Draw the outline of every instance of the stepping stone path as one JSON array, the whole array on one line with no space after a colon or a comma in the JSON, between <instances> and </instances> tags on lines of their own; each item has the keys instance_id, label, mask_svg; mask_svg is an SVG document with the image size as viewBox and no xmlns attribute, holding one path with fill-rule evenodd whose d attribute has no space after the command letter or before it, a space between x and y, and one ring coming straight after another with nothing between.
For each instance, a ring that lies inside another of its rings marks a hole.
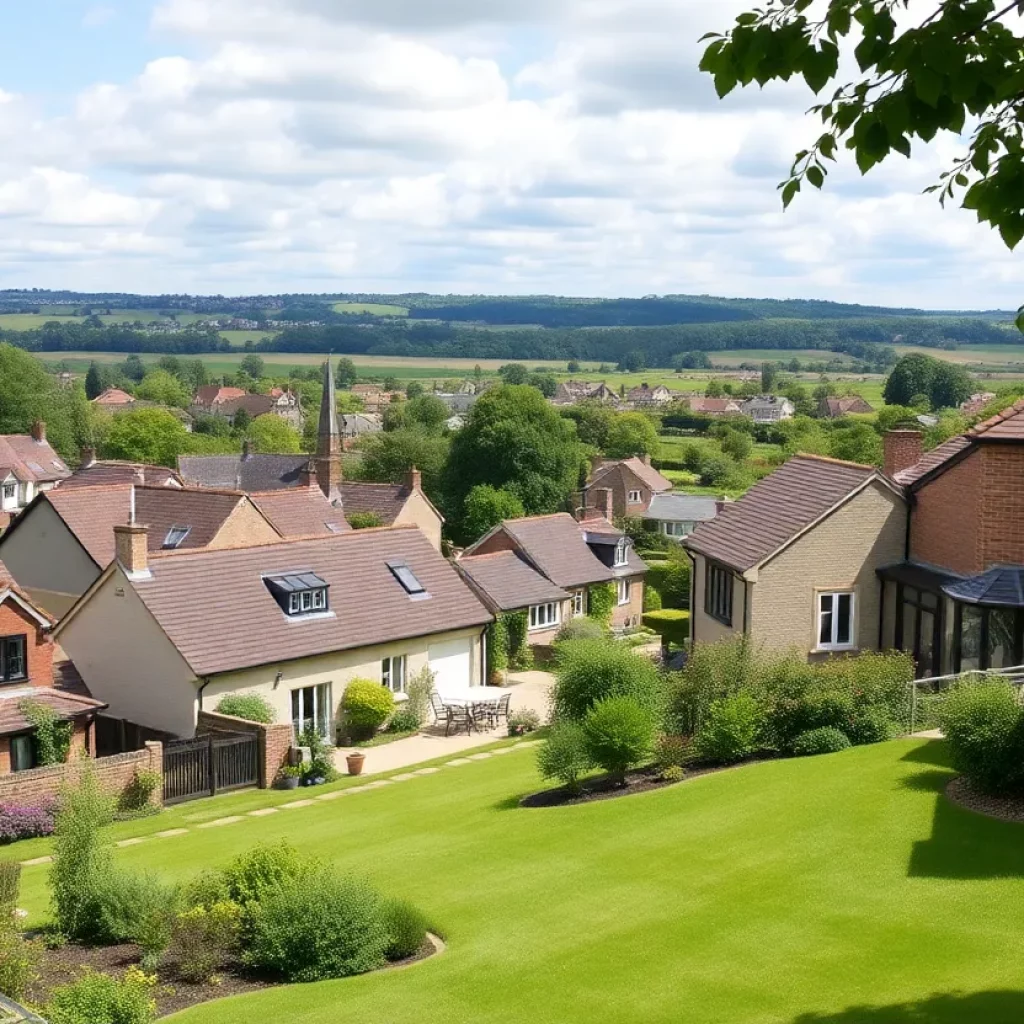
<instances>
[{"instance_id":1,"label":"stepping stone path","mask_svg":"<svg viewBox=\"0 0 1024 1024\"><path fill-rule=\"evenodd\" d=\"M218 827L234 823L243 820L242 816L237 815L235 816L229 816L198 824L196 828L209 828Z\"/></svg>"},{"instance_id":2,"label":"stepping stone path","mask_svg":"<svg viewBox=\"0 0 1024 1024\"><path fill-rule=\"evenodd\" d=\"M491 752L481 752L474 754L466 756L469 761L477 761L491 758Z\"/></svg>"},{"instance_id":3,"label":"stepping stone path","mask_svg":"<svg viewBox=\"0 0 1024 1024\"><path fill-rule=\"evenodd\" d=\"M267 807L265 808L261 808L248 812L248 816L255 817L262 817L278 813L278 807Z\"/></svg>"},{"instance_id":4,"label":"stepping stone path","mask_svg":"<svg viewBox=\"0 0 1024 1024\"><path fill-rule=\"evenodd\" d=\"M51 863L53 859L52 856L44 856L28 860L22 862L22 866L33 866Z\"/></svg>"},{"instance_id":5,"label":"stepping stone path","mask_svg":"<svg viewBox=\"0 0 1024 1024\"><path fill-rule=\"evenodd\" d=\"M116 848L121 848L133 846L140 844L146 841L146 837L136 837L119 841L114 844Z\"/></svg>"},{"instance_id":6,"label":"stepping stone path","mask_svg":"<svg viewBox=\"0 0 1024 1024\"><path fill-rule=\"evenodd\" d=\"M433 766L422 768L409 774L416 776L432 775L441 771L440 767Z\"/></svg>"},{"instance_id":7,"label":"stepping stone path","mask_svg":"<svg viewBox=\"0 0 1024 1024\"><path fill-rule=\"evenodd\" d=\"M396 782L400 782L407 781L414 778L417 773L413 772L409 772L391 777L391 781Z\"/></svg>"},{"instance_id":8,"label":"stepping stone path","mask_svg":"<svg viewBox=\"0 0 1024 1024\"><path fill-rule=\"evenodd\" d=\"M457 766L466 764L471 763L468 757L466 758L460 758L456 759L446 762L446 766Z\"/></svg>"},{"instance_id":9,"label":"stepping stone path","mask_svg":"<svg viewBox=\"0 0 1024 1024\"><path fill-rule=\"evenodd\" d=\"M189 830L185 828L177 828L159 832L154 835L158 838L167 838L180 835L187 834Z\"/></svg>"},{"instance_id":10,"label":"stepping stone path","mask_svg":"<svg viewBox=\"0 0 1024 1024\"><path fill-rule=\"evenodd\" d=\"M315 801L311 798L306 799L302 799L279 805L280 809L292 809L306 807L314 805Z\"/></svg>"}]
</instances>

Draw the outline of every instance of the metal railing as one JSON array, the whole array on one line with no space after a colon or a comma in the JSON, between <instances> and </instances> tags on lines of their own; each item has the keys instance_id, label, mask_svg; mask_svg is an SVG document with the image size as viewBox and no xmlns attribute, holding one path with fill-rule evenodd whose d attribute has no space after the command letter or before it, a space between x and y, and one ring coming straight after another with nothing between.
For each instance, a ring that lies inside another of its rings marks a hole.
<instances>
[{"instance_id":1,"label":"metal railing","mask_svg":"<svg viewBox=\"0 0 1024 1024\"><path fill-rule=\"evenodd\" d=\"M12 1000L0 995L0 1024L48 1024L45 1020Z\"/></svg>"},{"instance_id":2,"label":"metal railing","mask_svg":"<svg viewBox=\"0 0 1024 1024\"><path fill-rule=\"evenodd\" d=\"M1005 679L1018 690L1019 695L1024 696L1024 665L984 670L975 669L943 676L916 679L911 684L910 733L917 732L920 692L925 689L934 697L942 691L961 682L980 681L996 676Z\"/></svg>"}]
</instances>

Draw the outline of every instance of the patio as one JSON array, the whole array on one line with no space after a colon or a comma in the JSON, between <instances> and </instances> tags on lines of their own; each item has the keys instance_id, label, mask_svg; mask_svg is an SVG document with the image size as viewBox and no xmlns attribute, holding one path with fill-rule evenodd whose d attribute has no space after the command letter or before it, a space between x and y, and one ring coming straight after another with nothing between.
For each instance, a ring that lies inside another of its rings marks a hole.
<instances>
[{"instance_id":1,"label":"patio","mask_svg":"<svg viewBox=\"0 0 1024 1024\"><path fill-rule=\"evenodd\" d=\"M437 724L428 724L416 735L376 747L361 749L366 756L363 774L368 775L391 771L448 755L454 756L494 742L507 734L504 724L494 729L483 728L467 733L463 731L446 736L444 722ZM543 722L547 720L549 692L554 679L550 673L538 671L511 674L507 691L511 695L510 714L526 709L536 711ZM340 746L334 754L336 767L343 773L347 771L345 759L350 750Z\"/></svg>"}]
</instances>

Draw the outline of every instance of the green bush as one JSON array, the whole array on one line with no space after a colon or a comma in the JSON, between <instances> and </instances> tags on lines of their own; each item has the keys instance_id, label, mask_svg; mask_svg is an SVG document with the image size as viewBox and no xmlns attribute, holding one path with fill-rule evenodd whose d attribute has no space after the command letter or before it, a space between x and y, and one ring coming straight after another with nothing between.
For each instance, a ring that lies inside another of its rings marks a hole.
<instances>
[{"instance_id":1,"label":"green bush","mask_svg":"<svg viewBox=\"0 0 1024 1024\"><path fill-rule=\"evenodd\" d=\"M389 941L385 953L386 959L393 962L411 957L418 953L426 941L427 929L427 920L421 911L409 902L401 900L389 900L384 905L383 912Z\"/></svg>"},{"instance_id":2,"label":"green bush","mask_svg":"<svg viewBox=\"0 0 1024 1024\"><path fill-rule=\"evenodd\" d=\"M486 643L486 648L488 663L488 675L505 672L509 667L509 639L506 619L499 614L487 628Z\"/></svg>"},{"instance_id":3,"label":"green bush","mask_svg":"<svg viewBox=\"0 0 1024 1024\"><path fill-rule=\"evenodd\" d=\"M194 983L208 983L224 965L238 946L242 919L242 909L234 902L227 900L215 903L210 906L196 906L181 912L174 921L170 943L169 958L177 975L186 981Z\"/></svg>"},{"instance_id":4,"label":"green bush","mask_svg":"<svg viewBox=\"0 0 1024 1024\"><path fill-rule=\"evenodd\" d=\"M588 596L588 603L589 617L606 626L610 623L612 615L617 602L616 586L611 582L592 585L589 589Z\"/></svg>"},{"instance_id":5,"label":"green bush","mask_svg":"<svg viewBox=\"0 0 1024 1024\"><path fill-rule=\"evenodd\" d=\"M662 607L680 609L688 608L690 603L691 565L688 557L683 552L670 551L670 557L664 560L648 563L648 572L645 580L647 588L657 591L661 599Z\"/></svg>"},{"instance_id":6,"label":"green bush","mask_svg":"<svg viewBox=\"0 0 1024 1024\"><path fill-rule=\"evenodd\" d=\"M690 612L685 610L671 609L645 612L642 618L642 624L660 635L663 641L681 647L685 645L689 638L690 630Z\"/></svg>"},{"instance_id":7,"label":"green bush","mask_svg":"<svg viewBox=\"0 0 1024 1024\"><path fill-rule=\"evenodd\" d=\"M354 511L346 514L346 519L353 530L358 530L376 528L383 526L384 524L381 516L373 512L365 512Z\"/></svg>"},{"instance_id":8,"label":"green bush","mask_svg":"<svg viewBox=\"0 0 1024 1024\"><path fill-rule=\"evenodd\" d=\"M1022 757L1022 710L1012 686L1004 680L992 679L981 682L960 684L951 690L940 708L940 722L950 750L953 767L965 777L973 787L984 793L999 795L1020 791L1024 780L1024 761Z\"/></svg>"},{"instance_id":9,"label":"green bush","mask_svg":"<svg viewBox=\"0 0 1024 1024\"><path fill-rule=\"evenodd\" d=\"M756 700L748 693L739 693L712 702L701 727L694 740L695 751L700 760L713 764L731 764L750 756L760 748L761 710Z\"/></svg>"},{"instance_id":10,"label":"green bush","mask_svg":"<svg viewBox=\"0 0 1024 1024\"><path fill-rule=\"evenodd\" d=\"M831 727L819 727L801 733L795 737L791 745L792 753L796 756L812 756L843 751L851 746L850 739L839 729Z\"/></svg>"},{"instance_id":11,"label":"green bush","mask_svg":"<svg viewBox=\"0 0 1024 1024\"><path fill-rule=\"evenodd\" d=\"M555 779L562 783L569 792L574 793L579 791L579 779L593 767L587 748L586 738L582 726L575 721L567 720L553 726L545 742L538 748L537 755L538 768L544 779Z\"/></svg>"},{"instance_id":12,"label":"green bush","mask_svg":"<svg viewBox=\"0 0 1024 1024\"><path fill-rule=\"evenodd\" d=\"M301 776L305 785L316 785L335 780L339 775L333 761L333 749L324 740L317 729L309 724L299 737L299 744L309 750L309 759L301 764Z\"/></svg>"},{"instance_id":13,"label":"green bush","mask_svg":"<svg viewBox=\"0 0 1024 1024\"><path fill-rule=\"evenodd\" d=\"M660 611L663 606L661 596L658 591L649 585L645 585L643 593L643 604L642 608L644 613Z\"/></svg>"},{"instance_id":14,"label":"green bush","mask_svg":"<svg viewBox=\"0 0 1024 1024\"><path fill-rule=\"evenodd\" d=\"M521 736L535 731L540 728L541 722L539 714L531 709L520 709L509 714L507 725L508 736Z\"/></svg>"},{"instance_id":15,"label":"green bush","mask_svg":"<svg viewBox=\"0 0 1024 1024\"><path fill-rule=\"evenodd\" d=\"M745 637L741 636L734 639L695 645L691 650L685 668L681 671L670 675L668 679L668 710L666 726L668 731L685 736L693 736L699 732L713 702L732 695L751 686L754 680L756 664L753 649Z\"/></svg>"},{"instance_id":16,"label":"green bush","mask_svg":"<svg viewBox=\"0 0 1024 1024\"><path fill-rule=\"evenodd\" d=\"M354 679L346 686L341 703L341 709L346 729L354 739L370 738L376 731L394 713L394 697L390 690L379 683L368 679Z\"/></svg>"},{"instance_id":17,"label":"green bush","mask_svg":"<svg viewBox=\"0 0 1024 1024\"><path fill-rule=\"evenodd\" d=\"M434 691L436 682L436 674L426 665L408 680L406 690L408 699L406 705L407 709L414 713L417 719L416 725L422 725L429 717L431 710L431 695Z\"/></svg>"},{"instance_id":18,"label":"green bush","mask_svg":"<svg viewBox=\"0 0 1024 1024\"><path fill-rule=\"evenodd\" d=\"M654 750L654 764L664 773L665 769L677 767L683 769L690 765L694 759L694 753L692 739L687 737L664 734L657 738Z\"/></svg>"},{"instance_id":19,"label":"green bush","mask_svg":"<svg viewBox=\"0 0 1024 1024\"><path fill-rule=\"evenodd\" d=\"M419 729L421 722L419 714L413 709L407 706L400 706L391 717L387 724L387 732L392 733L404 733L414 731Z\"/></svg>"},{"instance_id":20,"label":"green bush","mask_svg":"<svg viewBox=\"0 0 1024 1024\"><path fill-rule=\"evenodd\" d=\"M628 697L653 715L661 714L663 702L662 683L657 668L649 659L636 655L627 647L609 639L594 640L575 640L558 645L556 657L556 682L552 692L552 706L556 719L582 721L596 703L610 697Z\"/></svg>"},{"instance_id":21,"label":"green bush","mask_svg":"<svg viewBox=\"0 0 1024 1024\"><path fill-rule=\"evenodd\" d=\"M607 634L606 628L594 619L587 616L577 616L567 621L559 630L555 638L555 643L563 643L575 640L591 640L604 638Z\"/></svg>"},{"instance_id":22,"label":"green bush","mask_svg":"<svg viewBox=\"0 0 1024 1024\"><path fill-rule=\"evenodd\" d=\"M14 920L14 913L17 907L19 898L22 867L21 862L10 860L1 860L0 865L0 929L4 928Z\"/></svg>"},{"instance_id":23,"label":"green bush","mask_svg":"<svg viewBox=\"0 0 1024 1024\"><path fill-rule=\"evenodd\" d=\"M587 753L591 761L622 781L627 770L643 763L651 755L657 724L653 711L627 696L612 696L599 701L589 710L583 725Z\"/></svg>"},{"instance_id":24,"label":"green bush","mask_svg":"<svg viewBox=\"0 0 1024 1024\"><path fill-rule=\"evenodd\" d=\"M131 779L118 798L118 811L123 812L137 812L153 807L151 800L154 793L163 781L162 775L158 772L146 770L136 770Z\"/></svg>"},{"instance_id":25,"label":"green bush","mask_svg":"<svg viewBox=\"0 0 1024 1024\"><path fill-rule=\"evenodd\" d=\"M854 745L861 745L872 744L886 741L898 734L899 726L889 716L889 712L885 707L875 706L855 711L845 732Z\"/></svg>"},{"instance_id":26,"label":"green bush","mask_svg":"<svg viewBox=\"0 0 1024 1024\"><path fill-rule=\"evenodd\" d=\"M99 884L97 894L96 917L91 926L93 940L102 943L136 941L143 935L158 935L167 910L176 906L178 898L176 889L150 873L142 874L114 867Z\"/></svg>"},{"instance_id":27,"label":"green bush","mask_svg":"<svg viewBox=\"0 0 1024 1024\"><path fill-rule=\"evenodd\" d=\"M273 724L277 716L271 704L261 695L257 693L236 693L225 695L218 703L216 711L221 714L238 718L257 723L268 724Z\"/></svg>"},{"instance_id":28,"label":"green bush","mask_svg":"<svg viewBox=\"0 0 1024 1024\"><path fill-rule=\"evenodd\" d=\"M383 903L375 888L364 882L342 877L327 867L307 866L300 877L285 878L264 896L253 919L253 931L243 960L249 967L295 982L307 982L362 973L383 966L391 941Z\"/></svg>"},{"instance_id":29,"label":"green bush","mask_svg":"<svg viewBox=\"0 0 1024 1024\"><path fill-rule=\"evenodd\" d=\"M24 698L19 701L19 709L26 720L33 728L32 742L38 766L58 765L67 762L74 724L61 718L53 708L28 698Z\"/></svg>"},{"instance_id":30,"label":"green bush","mask_svg":"<svg viewBox=\"0 0 1024 1024\"><path fill-rule=\"evenodd\" d=\"M2 927L0 931L0 993L16 1001L20 1001L27 995L29 987L38 978L38 969L42 955L43 949L40 943L26 939L16 927Z\"/></svg>"},{"instance_id":31,"label":"green bush","mask_svg":"<svg viewBox=\"0 0 1024 1024\"><path fill-rule=\"evenodd\" d=\"M183 909L190 909L194 907L211 907L217 903L231 899L231 889L226 872L207 869L194 876L182 886L181 899Z\"/></svg>"},{"instance_id":32,"label":"green bush","mask_svg":"<svg viewBox=\"0 0 1024 1024\"><path fill-rule=\"evenodd\" d=\"M245 909L258 904L271 892L277 890L283 883L301 877L306 867L305 862L294 847L283 840L273 844L259 843L235 858L225 870L224 875L227 885L227 897Z\"/></svg>"},{"instance_id":33,"label":"green bush","mask_svg":"<svg viewBox=\"0 0 1024 1024\"><path fill-rule=\"evenodd\" d=\"M157 979L134 967L129 967L122 979L90 971L74 982L54 989L43 1012L49 1024L139 1024L147 1024L155 1018L156 1006L153 994Z\"/></svg>"},{"instance_id":34,"label":"green bush","mask_svg":"<svg viewBox=\"0 0 1024 1024\"><path fill-rule=\"evenodd\" d=\"M502 617L505 621L508 644L508 667L514 670L525 670L531 668L533 663L533 652L528 640L528 613L523 611L505 613Z\"/></svg>"}]
</instances>

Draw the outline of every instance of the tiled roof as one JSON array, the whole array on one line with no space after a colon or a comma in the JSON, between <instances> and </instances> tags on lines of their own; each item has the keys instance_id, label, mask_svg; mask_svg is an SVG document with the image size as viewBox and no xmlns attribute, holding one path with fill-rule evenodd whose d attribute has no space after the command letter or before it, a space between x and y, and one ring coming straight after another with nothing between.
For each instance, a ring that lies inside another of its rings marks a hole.
<instances>
[{"instance_id":1,"label":"tiled roof","mask_svg":"<svg viewBox=\"0 0 1024 1024\"><path fill-rule=\"evenodd\" d=\"M217 404L241 398L246 395L244 389L213 384L201 387L195 393L194 403L206 406Z\"/></svg>"},{"instance_id":2,"label":"tiled roof","mask_svg":"<svg viewBox=\"0 0 1024 1024\"><path fill-rule=\"evenodd\" d=\"M136 403L135 397L121 389L111 387L106 389L100 394L96 398L92 399L93 404L102 405L128 405Z\"/></svg>"},{"instance_id":3,"label":"tiled roof","mask_svg":"<svg viewBox=\"0 0 1024 1024\"><path fill-rule=\"evenodd\" d=\"M520 555L512 551L502 551L489 554L465 556L456 563L457 568L475 584L486 596L494 607L501 611L511 611L542 603L565 600L569 595L531 567Z\"/></svg>"},{"instance_id":4,"label":"tiled roof","mask_svg":"<svg viewBox=\"0 0 1024 1024\"><path fill-rule=\"evenodd\" d=\"M826 412L829 416L834 418L849 414L866 414L874 411L873 407L864 399L860 396L836 397L830 396L825 399Z\"/></svg>"},{"instance_id":5,"label":"tiled roof","mask_svg":"<svg viewBox=\"0 0 1024 1024\"><path fill-rule=\"evenodd\" d=\"M969 436L980 438L986 441L990 440L1007 441L1024 441L1024 399L1019 399L1013 405L992 417L978 424L968 432Z\"/></svg>"},{"instance_id":6,"label":"tiled roof","mask_svg":"<svg viewBox=\"0 0 1024 1024\"><path fill-rule=\"evenodd\" d=\"M234 488L248 492L257 492L297 486L311 458L307 455L250 454L246 455L204 456L180 456L178 460L178 471L187 484L200 487Z\"/></svg>"},{"instance_id":7,"label":"tiled roof","mask_svg":"<svg viewBox=\"0 0 1024 1024\"><path fill-rule=\"evenodd\" d=\"M654 496L643 518L664 521L689 522L707 521L716 517L718 504L715 498L698 495L663 493Z\"/></svg>"},{"instance_id":8,"label":"tiled roof","mask_svg":"<svg viewBox=\"0 0 1024 1024\"><path fill-rule=\"evenodd\" d=\"M742 498L724 507L716 518L700 525L682 544L688 548L741 572L758 565L873 477L882 478L876 468L808 455L797 455L771 474L754 485Z\"/></svg>"},{"instance_id":9,"label":"tiled roof","mask_svg":"<svg viewBox=\"0 0 1024 1024\"><path fill-rule=\"evenodd\" d=\"M203 548L209 544L231 514L246 499L241 493L207 490L152 487L135 487L135 508L136 522L149 526L148 545L150 551L161 550L171 526L188 526L189 532L177 550ZM114 525L128 523L132 488L120 486L102 486L87 488L56 488L43 496L52 506L100 568L108 565L115 557Z\"/></svg>"},{"instance_id":10,"label":"tiled roof","mask_svg":"<svg viewBox=\"0 0 1024 1024\"><path fill-rule=\"evenodd\" d=\"M382 525L391 525L400 513L411 493L405 484L368 483L343 481L340 487L340 492L345 513L350 514L354 512L376 514L380 519Z\"/></svg>"},{"instance_id":11,"label":"tiled roof","mask_svg":"<svg viewBox=\"0 0 1024 1024\"><path fill-rule=\"evenodd\" d=\"M618 465L630 470L646 486L654 492L658 492L671 490L673 483L652 467L646 464L639 458L632 457L631 458L604 464L599 467L589 482L588 487L599 486L599 481L611 470Z\"/></svg>"},{"instance_id":12,"label":"tiled roof","mask_svg":"<svg viewBox=\"0 0 1024 1024\"><path fill-rule=\"evenodd\" d=\"M0 467L14 473L15 477L22 482L51 482L65 479L71 475L71 471L47 441L37 441L30 435L0 435Z\"/></svg>"},{"instance_id":13,"label":"tiled roof","mask_svg":"<svg viewBox=\"0 0 1024 1024\"><path fill-rule=\"evenodd\" d=\"M1024 567L1010 565L993 566L985 572L969 578L954 581L944 586L942 590L956 601L991 606L1020 608L1024 607Z\"/></svg>"},{"instance_id":14,"label":"tiled roof","mask_svg":"<svg viewBox=\"0 0 1024 1024\"><path fill-rule=\"evenodd\" d=\"M291 541L250 548L212 550L154 558L150 560L151 578L130 584L198 677L487 624L492 616L458 573L415 527L355 531L313 540ZM263 581L265 575L311 571L329 584L330 614L302 620L285 615ZM412 599L388 567L388 560L404 560L430 595L427 599Z\"/></svg>"},{"instance_id":15,"label":"tiled roof","mask_svg":"<svg viewBox=\"0 0 1024 1024\"><path fill-rule=\"evenodd\" d=\"M29 731L33 728L26 718L21 708L21 702L26 699L50 708L55 711L61 719L68 720L104 709L109 705L88 697L47 687L25 687L0 693L0 736Z\"/></svg>"},{"instance_id":16,"label":"tiled roof","mask_svg":"<svg viewBox=\"0 0 1024 1024\"><path fill-rule=\"evenodd\" d=\"M345 517L343 509L332 504L318 486L290 488L251 494L251 499L284 538L306 537L344 532L351 529Z\"/></svg>"},{"instance_id":17,"label":"tiled roof","mask_svg":"<svg viewBox=\"0 0 1024 1024\"><path fill-rule=\"evenodd\" d=\"M910 486L944 465L956 456L971 446L971 438L964 436L959 436L946 441L925 454L915 465L894 474L894 480L901 485Z\"/></svg>"},{"instance_id":18,"label":"tiled roof","mask_svg":"<svg viewBox=\"0 0 1024 1024\"><path fill-rule=\"evenodd\" d=\"M691 411L712 414L724 414L728 412L740 412L740 403L730 398L713 398L697 396L690 399L689 404Z\"/></svg>"}]
</instances>

